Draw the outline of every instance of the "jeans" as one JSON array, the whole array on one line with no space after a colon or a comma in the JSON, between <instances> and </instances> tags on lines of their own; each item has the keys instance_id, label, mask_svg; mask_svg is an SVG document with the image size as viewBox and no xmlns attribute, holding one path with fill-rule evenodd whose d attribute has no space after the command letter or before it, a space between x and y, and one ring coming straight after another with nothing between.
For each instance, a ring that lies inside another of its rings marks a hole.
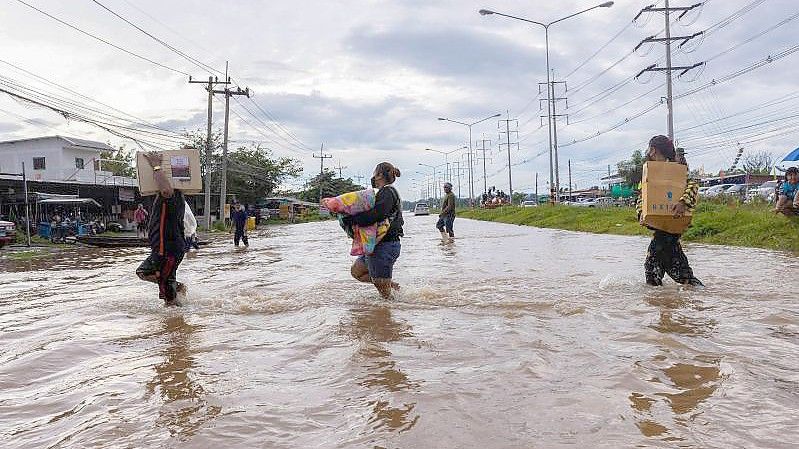
<instances>
[{"instance_id":1,"label":"jeans","mask_svg":"<svg viewBox=\"0 0 799 449\"><path fill-rule=\"evenodd\" d=\"M454 237L454 232L453 227L455 216L453 215L440 216L440 217L436 225L436 227L440 232L444 232L445 228L450 237Z\"/></svg>"}]
</instances>

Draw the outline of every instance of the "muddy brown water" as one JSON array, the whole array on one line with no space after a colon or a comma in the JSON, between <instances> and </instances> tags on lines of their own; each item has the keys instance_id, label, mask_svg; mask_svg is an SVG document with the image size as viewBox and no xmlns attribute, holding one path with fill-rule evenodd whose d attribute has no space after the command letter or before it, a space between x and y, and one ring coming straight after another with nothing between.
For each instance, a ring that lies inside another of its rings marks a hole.
<instances>
[{"instance_id":1,"label":"muddy brown water","mask_svg":"<svg viewBox=\"0 0 799 449\"><path fill-rule=\"evenodd\" d=\"M358 285L348 277L348 244L332 222L276 227L255 233L249 250L235 250L227 240L217 240L183 262L178 277L190 285L189 299L182 308L163 308L153 286L139 281L132 273L146 252L141 249L81 249L26 261L0 260L0 442L7 448L429 448L634 447L763 448L794 447L799 440L799 310L797 299L799 267L796 256L776 252L715 246L686 245L687 254L706 289L681 288L670 281L659 290L642 285L642 260L648 241L644 238L592 235L457 219L457 242L443 246L435 239L434 217L410 217L395 277L404 287L396 302L380 301L371 287Z\"/></svg>"}]
</instances>

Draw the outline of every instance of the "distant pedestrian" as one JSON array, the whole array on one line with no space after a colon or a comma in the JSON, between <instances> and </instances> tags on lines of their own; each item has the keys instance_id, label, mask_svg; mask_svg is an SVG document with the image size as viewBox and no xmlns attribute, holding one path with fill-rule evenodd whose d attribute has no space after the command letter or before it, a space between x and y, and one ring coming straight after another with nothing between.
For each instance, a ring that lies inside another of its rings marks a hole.
<instances>
[{"instance_id":1,"label":"distant pedestrian","mask_svg":"<svg viewBox=\"0 0 799 449\"><path fill-rule=\"evenodd\" d=\"M441 212L439 215L439 219L436 225L437 228L441 234L442 241L445 242L451 241L454 237L454 232L453 227L455 216L456 201L454 193L452 191L452 183L446 182L443 186L445 194L442 204Z\"/></svg>"},{"instance_id":2,"label":"distant pedestrian","mask_svg":"<svg viewBox=\"0 0 799 449\"><path fill-rule=\"evenodd\" d=\"M185 203L184 222L184 229L185 251L187 254L193 248L199 251L198 240L196 233L197 227L197 221L188 203Z\"/></svg>"},{"instance_id":3,"label":"distant pedestrian","mask_svg":"<svg viewBox=\"0 0 799 449\"><path fill-rule=\"evenodd\" d=\"M238 203L234 205L234 209L231 214L231 218L233 223L235 232L234 237L234 243L237 248L241 240L243 242L245 247L248 247L248 238L246 230L246 224L248 217L248 215L242 204Z\"/></svg>"},{"instance_id":4,"label":"distant pedestrian","mask_svg":"<svg viewBox=\"0 0 799 449\"><path fill-rule=\"evenodd\" d=\"M644 264L646 283L655 286L661 286L664 275L668 274L675 282L697 286L703 286L702 282L695 277L679 241L681 235L654 229L654 236L648 248L647 256ZM668 137L660 135L654 137L650 140L646 160L651 161L665 161L687 164L684 158L677 155L672 141ZM682 195L672 210L675 217L680 217L695 207L698 196L698 184L694 181L689 179ZM642 218L642 203L640 197L637 206L639 222Z\"/></svg>"},{"instance_id":5,"label":"distant pedestrian","mask_svg":"<svg viewBox=\"0 0 799 449\"><path fill-rule=\"evenodd\" d=\"M392 185L400 174L399 170L387 161L378 164L371 179L372 187L379 189L376 195L374 208L361 213L343 218L344 223L348 225L369 226L382 221L388 218L390 224L386 234L375 247L373 253L368 256L360 256L351 267L351 275L360 282L372 283L384 299L389 299L393 298L392 291L400 288L399 284L392 281L393 267L401 252L401 246L400 239L403 235L402 202L398 192Z\"/></svg>"},{"instance_id":6,"label":"distant pedestrian","mask_svg":"<svg viewBox=\"0 0 799 449\"><path fill-rule=\"evenodd\" d=\"M184 284L177 282L176 277L177 269L185 254L184 226L185 210L185 200L181 191L173 189L169 180L161 169L162 154L155 152L145 153L145 158L153 169L154 177L159 190L154 200L152 212L148 224L148 237L151 249L151 253L135 272L142 280L157 283L159 287L159 297L164 300L166 305L180 305L177 298L178 293L185 294L186 288Z\"/></svg>"},{"instance_id":7,"label":"distant pedestrian","mask_svg":"<svg viewBox=\"0 0 799 449\"><path fill-rule=\"evenodd\" d=\"M147 234L147 224L149 215L143 204L139 203L137 208L134 213L134 222L136 226L137 236L139 238L146 238Z\"/></svg>"}]
</instances>

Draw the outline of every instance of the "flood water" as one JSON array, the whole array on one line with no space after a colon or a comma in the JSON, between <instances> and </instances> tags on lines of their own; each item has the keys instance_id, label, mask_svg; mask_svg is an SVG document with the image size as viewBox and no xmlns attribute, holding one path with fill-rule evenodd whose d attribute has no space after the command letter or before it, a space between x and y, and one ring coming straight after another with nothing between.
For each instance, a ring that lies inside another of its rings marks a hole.
<instances>
[{"instance_id":1,"label":"flood water","mask_svg":"<svg viewBox=\"0 0 799 449\"><path fill-rule=\"evenodd\" d=\"M372 287L349 279L349 244L335 222L276 227L254 233L249 250L235 250L229 240L218 240L183 261L177 278L189 284L189 300L182 308L165 308L157 297L157 289L133 275L146 249L79 249L32 261L0 260L0 442L7 448L559 448L689 447L694 448L793 448L799 439L799 263L794 255L758 250L686 244L696 275L709 286L704 289L681 288L669 280L659 289L643 285L642 263L648 240L640 237L600 236L457 219L455 244L441 246L434 228L435 217L408 217L401 255L394 277L404 288L395 302L381 301Z\"/></svg>"}]
</instances>

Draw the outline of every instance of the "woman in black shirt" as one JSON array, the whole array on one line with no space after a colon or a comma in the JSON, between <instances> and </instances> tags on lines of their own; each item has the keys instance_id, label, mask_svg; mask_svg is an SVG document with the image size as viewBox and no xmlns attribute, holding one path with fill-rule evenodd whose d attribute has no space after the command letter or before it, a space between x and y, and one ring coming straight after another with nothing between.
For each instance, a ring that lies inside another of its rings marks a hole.
<instances>
[{"instance_id":1,"label":"woman in black shirt","mask_svg":"<svg viewBox=\"0 0 799 449\"><path fill-rule=\"evenodd\" d=\"M401 246L400 239L403 235L402 227L403 223L401 203L400 197L396 189L391 185L400 175L400 171L387 161L378 164L371 179L372 187L379 189L376 195L375 207L368 211L344 218L346 223L362 226L369 226L388 218L390 223L389 229L381 241L376 246L372 255L366 256L360 256L353 264L351 268L351 275L359 281L373 283L383 298L392 299L392 289L399 290L399 285L392 281L393 266L400 254Z\"/></svg>"}]
</instances>

